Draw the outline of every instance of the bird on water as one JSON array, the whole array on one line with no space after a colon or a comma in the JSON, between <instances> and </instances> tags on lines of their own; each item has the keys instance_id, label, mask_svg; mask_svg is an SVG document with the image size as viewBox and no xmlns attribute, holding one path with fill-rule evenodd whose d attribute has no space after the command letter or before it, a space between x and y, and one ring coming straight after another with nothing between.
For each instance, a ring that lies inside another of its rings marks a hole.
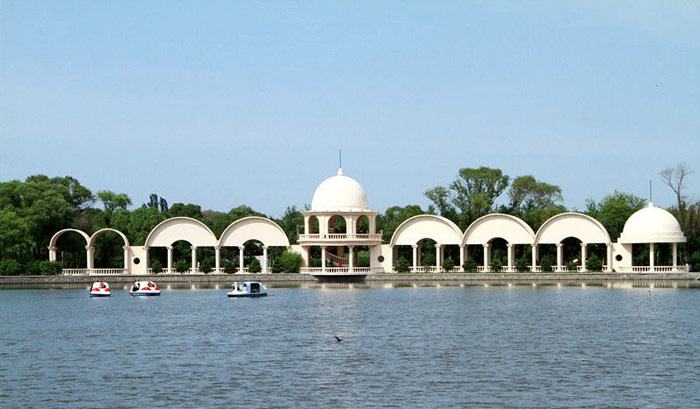
<instances>
[{"instance_id":1,"label":"bird on water","mask_svg":"<svg viewBox=\"0 0 700 409\"><path fill-rule=\"evenodd\" d=\"M335 338L338 343L342 341L342 339L341 339L337 336L334 335Z\"/></svg>"}]
</instances>

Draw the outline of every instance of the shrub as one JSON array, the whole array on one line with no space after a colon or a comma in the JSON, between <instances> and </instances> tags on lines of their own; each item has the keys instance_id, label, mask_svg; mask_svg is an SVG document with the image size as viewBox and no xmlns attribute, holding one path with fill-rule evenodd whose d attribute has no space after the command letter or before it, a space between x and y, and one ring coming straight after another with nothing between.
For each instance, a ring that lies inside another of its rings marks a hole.
<instances>
[{"instance_id":1,"label":"shrub","mask_svg":"<svg viewBox=\"0 0 700 409\"><path fill-rule=\"evenodd\" d=\"M429 253L424 255L421 259L421 266L435 266L436 264L435 254L432 252Z\"/></svg>"},{"instance_id":2,"label":"shrub","mask_svg":"<svg viewBox=\"0 0 700 409\"><path fill-rule=\"evenodd\" d=\"M408 273L410 270L410 266L411 266L410 262L406 259L404 258L399 258L394 266L394 270L398 273Z\"/></svg>"},{"instance_id":3,"label":"shrub","mask_svg":"<svg viewBox=\"0 0 700 409\"><path fill-rule=\"evenodd\" d=\"M495 259L491 261L489 265L491 271L494 272L500 272L503 266L502 262L498 259Z\"/></svg>"},{"instance_id":4,"label":"shrub","mask_svg":"<svg viewBox=\"0 0 700 409\"><path fill-rule=\"evenodd\" d=\"M301 267L303 263L303 259L301 255L295 252L284 251L277 259L274 264L279 264L280 272L290 273L294 274L299 273ZM273 273L274 271L275 266L273 264Z\"/></svg>"},{"instance_id":5,"label":"shrub","mask_svg":"<svg viewBox=\"0 0 700 409\"><path fill-rule=\"evenodd\" d=\"M0 261L0 275L4 275L8 276L15 275L20 275L22 272L22 267L20 263L13 259L4 259Z\"/></svg>"},{"instance_id":6,"label":"shrub","mask_svg":"<svg viewBox=\"0 0 700 409\"><path fill-rule=\"evenodd\" d=\"M465 272L477 272L478 270L478 266L477 262L473 259L471 258L467 258L464 263L463 266Z\"/></svg>"},{"instance_id":7,"label":"shrub","mask_svg":"<svg viewBox=\"0 0 700 409\"><path fill-rule=\"evenodd\" d=\"M281 273L284 271L279 259L279 256L273 263L270 270L272 274L273 273L276 274Z\"/></svg>"},{"instance_id":8,"label":"shrub","mask_svg":"<svg viewBox=\"0 0 700 409\"><path fill-rule=\"evenodd\" d=\"M238 271L238 267L234 262L229 260L224 263L224 273L229 274L234 274Z\"/></svg>"},{"instance_id":9,"label":"shrub","mask_svg":"<svg viewBox=\"0 0 700 409\"><path fill-rule=\"evenodd\" d=\"M311 259L310 262L310 266L315 268L319 268L323 266L320 264L322 264L320 259Z\"/></svg>"},{"instance_id":10,"label":"shrub","mask_svg":"<svg viewBox=\"0 0 700 409\"><path fill-rule=\"evenodd\" d=\"M590 255L587 260L587 270L592 271L602 271L603 263L602 265L602 261L595 253Z\"/></svg>"},{"instance_id":11,"label":"shrub","mask_svg":"<svg viewBox=\"0 0 700 409\"><path fill-rule=\"evenodd\" d=\"M206 258L200 263L199 270L205 274L207 274L211 272L213 268L213 264L209 258Z\"/></svg>"},{"instance_id":12,"label":"shrub","mask_svg":"<svg viewBox=\"0 0 700 409\"><path fill-rule=\"evenodd\" d=\"M185 260L180 260L176 263L175 268L175 270L179 273L183 273L191 267Z\"/></svg>"},{"instance_id":13,"label":"shrub","mask_svg":"<svg viewBox=\"0 0 700 409\"><path fill-rule=\"evenodd\" d=\"M163 269L162 265L160 261L156 259L151 261L151 272L154 274L158 274L162 273Z\"/></svg>"},{"instance_id":14,"label":"shrub","mask_svg":"<svg viewBox=\"0 0 700 409\"><path fill-rule=\"evenodd\" d=\"M26 264L24 274L29 275L39 275L41 272L40 267L40 263L42 263L38 260L33 260Z\"/></svg>"},{"instance_id":15,"label":"shrub","mask_svg":"<svg viewBox=\"0 0 700 409\"><path fill-rule=\"evenodd\" d=\"M443 261L442 266L443 271L447 272L451 272L452 270L456 265L456 263L450 258L448 258Z\"/></svg>"},{"instance_id":16,"label":"shrub","mask_svg":"<svg viewBox=\"0 0 700 409\"><path fill-rule=\"evenodd\" d=\"M549 256L544 256L540 261L540 265L542 273L543 272L551 272L552 270L552 266L553 262L551 257Z\"/></svg>"},{"instance_id":17,"label":"shrub","mask_svg":"<svg viewBox=\"0 0 700 409\"><path fill-rule=\"evenodd\" d=\"M569 272L577 272L577 270L578 264L575 262L573 261L569 261L571 262L566 263L566 267Z\"/></svg>"},{"instance_id":18,"label":"shrub","mask_svg":"<svg viewBox=\"0 0 700 409\"><path fill-rule=\"evenodd\" d=\"M370 252L365 250L357 252L357 266L360 267L370 267Z\"/></svg>"},{"instance_id":19,"label":"shrub","mask_svg":"<svg viewBox=\"0 0 700 409\"><path fill-rule=\"evenodd\" d=\"M259 261L258 262L257 258L253 258L248 267L248 272L251 273L258 273L262 271L262 268Z\"/></svg>"},{"instance_id":20,"label":"shrub","mask_svg":"<svg viewBox=\"0 0 700 409\"><path fill-rule=\"evenodd\" d=\"M41 261L39 267L40 273L43 275L57 275L61 273L62 268L62 264L56 261L50 262L52 261Z\"/></svg>"},{"instance_id":21,"label":"shrub","mask_svg":"<svg viewBox=\"0 0 700 409\"><path fill-rule=\"evenodd\" d=\"M524 257L517 260L516 261L515 265L516 269L516 271L521 272L526 272L530 270L527 259Z\"/></svg>"}]
</instances>

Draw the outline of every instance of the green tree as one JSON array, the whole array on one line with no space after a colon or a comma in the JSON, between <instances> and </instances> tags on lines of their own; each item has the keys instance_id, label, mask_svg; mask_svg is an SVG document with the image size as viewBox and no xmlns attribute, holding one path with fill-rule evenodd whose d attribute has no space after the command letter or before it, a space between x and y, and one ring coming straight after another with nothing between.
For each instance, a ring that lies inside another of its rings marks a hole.
<instances>
[{"instance_id":1,"label":"green tree","mask_svg":"<svg viewBox=\"0 0 700 409\"><path fill-rule=\"evenodd\" d=\"M301 267L303 263L303 259L301 255L295 252L284 251L276 260L279 265L281 272L290 273L299 273Z\"/></svg>"},{"instance_id":2,"label":"green tree","mask_svg":"<svg viewBox=\"0 0 700 409\"><path fill-rule=\"evenodd\" d=\"M645 199L632 194L628 194L616 191L613 194L605 196L601 201L597 203L591 199L587 199L585 213L597 220L605 227L614 242L619 237L628 218L635 212L643 207L645 203Z\"/></svg>"},{"instance_id":3,"label":"green tree","mask_svg":"<svg viewBox=\"0 0 700 409\"><path fill-rule=\"evenodd\" d=\"M463 268L465 272L477 272L478 270L478 265L476 261L472 258L468 258L464 261Z\"/></svg>"},{"instance_id":4,"label":"green tree","mask_svg":"<svg viewBox=\"0 0 700 409\"><path fill-rule=\"evenodd\" d=\"M515 265L516 271L521 272L526 272L530 270L530 269L527 258L526 257L522 257L522 258L517 259Z\"/></svg>"},{"instance_id":5,"label":"green tree","mask_svg":"<svg viewBox=\"0 0 700 409\"><path fill-rule=\"evenodd\" d=\"M155 260L151 260L151 266L150 266L152 274L159 274L163 272L163 267L161 263L158 259L153 259Z\"/></svg>"},{"instance_id":6,"label":"green tree","mask_svg":"<svg viewBox=\"0 0 700 409\"><path fill-rule=\"evenodd\" d=\"M414 216L427 213L417 205L408 205L404 207L398 206L393 206L387 209L383 215L382 214L378 215L376 221L378 230L383 232L382 238L384 243L388 243L398 226L406 220Z\"/></svg>"},{"instance_id":7,"label":"green tree","mask_svg":"<svg viewBox=\"0 0 700 409\"><path fill-rule=\"evenodd\" d=\"M174 203L170 208L167 213L169 217L186 217L193 218L198 220L202 220L203 218L201 206L193 204Z\"/></svg>"},{"instance_id":8,"label":"green tree","mask_svg":"<svg viewBox=\"0 0 700 409\"><path fill-rule=\"evenodd\" d=\"M31 259L31 250L34 244L29 235L29 228L25 220L12 211L0 209L0 260L5 259L10 259L27 262Z\"/></svg>"},{"instance_id":9,"label":"green tree","mask_svg":"<svg viewBox=\"0 0 700 409\"><path fill-rule=\"evenodd\" d=\"M229 274L235 274L238 270L238 266L231 260L227 260L224 264L224 273Z\"/></svg>"},{"instance_id":10,"label":"green tree","mask_svg":"<svg viewBox=\"0 0 700 409\"><path fill-rule=\"evenodd\" d=\"M561 190L558 186L538 181L532 176L528 175L518 177L514 179L508 192L510 200L506 212L521 218L534 229L538 229L546 220L555 215L566 211L565 207L558 203L562 200Z\"/></svg>"},{"instance_id":11,"label":"green tree","mask_svg":"<svg viewBox=\"0 0 700 409\"><path fill-rule=\"evenodd\" d=\"M399 258L394 266L394 270L398 273L408 273L410 270L411 263L406 259L404 258Z\"/></svg>"},{"instance_id":12,"label":"green tree","mask_svg":"<svg viewBox=\"0 0 700 409\"><path fill-rule=\"evenodd\" d=\"M446 272L451 272L452 270L456 265L454 261L452 258L445 258L447 259L443 260L442 267L443 271Z\"/></svg>"},{"instance_id":13,"label":"green tree","mask_svg":"<svg viewBox=\"0 0 700 409\"><path fill-rule=\"evenodd\" d=\"M22 267L19 262L13 259L0 259L0 276L9 276L20 275L22 272Z\"/></svg>"},{"instance_id":14,"label":"green tree","mask_svg":"<svg viewBox=\"0 0 700 409\"><path fill-rule=\"evenodd\" d=\"M60 274L62 270L62 266L60 262L45 261L41 261L39 265L39 270L42 275L56 275Z\"/></svg>"},{"instance_id":15,"label":"green tree","mask_svg":"<svg viewBox=\"0 0 700 409\"><path fill-rule=\"evenodd\" d=\"M187 270L191 268L190 264L184 260L179 260L175 265L175 270L179 273L183 273Z\"/></svg>"},{"instance_id":16,"label":"green tree","mask_svg":"<svg viewBox=\"0 0 700 409\"><path fill-rule=\"evenodd\" d=\"M586 263L587 270L592 271L602 271L602 268L603 264L601 259L594 253L587 258Z\"/></svg>"},{"instance_id":17,"label":"green tree","mask_svg":"<svg viewBox=\"0 0 700 409\"><path fill-rule=\"evenodd\" d=\"M294 206L286 208L281 219L277 220L277 222L287 235L291 244L296 244L298 241L298 232L304 230L304 217L300 211Z\"/></svg>"},{"instance_id":18,"label":"green tree","mask_svg":"<svg viewBox=\"0 0 700 409\"><path fill-rule=\"evenodd\" d=\"M262 270L260 263L257 259L258 258L253 258L248 266L248 272L251 273L260 273Z\"/></svg>"},{"instance_id":19,"label":"green tree","mask_svg":"<svg viewBox=\"0 0 700 409\"><path fill-rule=\"evenodd\" d=\"M128 206L132 205L132 202L128 195L124 194L125 193L117 194L108 190L97 192L97 196L103 204L105 212L111 215L115 210L120 209L126 210Z\"/></svg>"},{"instance_id":20,"label":"green tree","mask_svg":"<svg viewBox=\"0 0 700 409\"><path fill-rule=\"evenodd\" d=\"M205 274L206 274L210 273L213 269L213 263L211 259L207 257L208 258L205 258L201 261L199 266L199 270Z\"/></svg>"},{"instance_id":21,"label":"green tree","mask_svg":"<svg viewBox=\"0 0 700 409\"><path fill-rule=\"evenodd\" d=\"M544 256L540 261L540 265L542 273L543 272L551 272L552 270L553 261L551 257L549 256Z\"/></svg>"}]
</instances>

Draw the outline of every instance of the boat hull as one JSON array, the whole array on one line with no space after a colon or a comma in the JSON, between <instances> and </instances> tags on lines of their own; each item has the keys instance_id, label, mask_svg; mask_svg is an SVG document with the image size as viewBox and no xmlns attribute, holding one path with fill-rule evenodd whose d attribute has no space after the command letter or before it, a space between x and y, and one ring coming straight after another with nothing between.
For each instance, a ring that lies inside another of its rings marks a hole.
<instances>
[{"instance_id":1,"label":"boat hull","mask_svg":"<svg viewBox=\"0 0 700 409\"><path fill-rule=\"evenodd\" d=\"M105 294L101 293L97 294L89 293L90 297L109 297L112 295L110 294Z\"/></svg>"},{"instance_id":2,"label":"boat hull","mask_svg":"<svg viewBox=\"0 0 700 409\"><path fill-rule=\"evenodd\" d=\"M264 297L268 295L266 293L246 294L235 294L227 293L227 295L229 298L248 297Z\"/></svg>"},{"instance_id":3,"label":"boat hull","mask_svg":"<svg viewBox=\"0 0 700 409\"><path fill-rule=\"evenodd\" d=\"M160 293L149 293L137 292L133 292L129 294L132 296L160 296Z\"/></svg>"}]
</instances>

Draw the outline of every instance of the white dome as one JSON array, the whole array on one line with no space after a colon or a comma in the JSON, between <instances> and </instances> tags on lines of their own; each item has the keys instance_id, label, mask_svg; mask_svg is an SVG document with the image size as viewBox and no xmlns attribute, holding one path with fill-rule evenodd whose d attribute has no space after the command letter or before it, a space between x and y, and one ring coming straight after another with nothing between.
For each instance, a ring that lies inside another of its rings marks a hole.
<instances>
[{"instance_id":1,"label":"white dome","mask_svg":"<svg viewBox=\"0 0 700 409\"><path fill-rule=\"evenodd\" d=\"M686 242L686 239L676 218L669 212L664 209L658 207L654 207L653 203L649 203L649 206L638 211L631 215L626 222L619 240L620 243L663 243Z\"/></svg>"},{"instance_id":2,"label":"white dome","mask_svg":"<svg viewBox=\"0 0 700 409\"><path fill-rule=\"evenodd\" d=\"M323 181L317 188L314 193L311 206L311 211L349 211L368 210L368 199L365 191L359 183L353 179L343 175L342 169L339 169L338 174Z\"/></svg>"}]
</instances>

